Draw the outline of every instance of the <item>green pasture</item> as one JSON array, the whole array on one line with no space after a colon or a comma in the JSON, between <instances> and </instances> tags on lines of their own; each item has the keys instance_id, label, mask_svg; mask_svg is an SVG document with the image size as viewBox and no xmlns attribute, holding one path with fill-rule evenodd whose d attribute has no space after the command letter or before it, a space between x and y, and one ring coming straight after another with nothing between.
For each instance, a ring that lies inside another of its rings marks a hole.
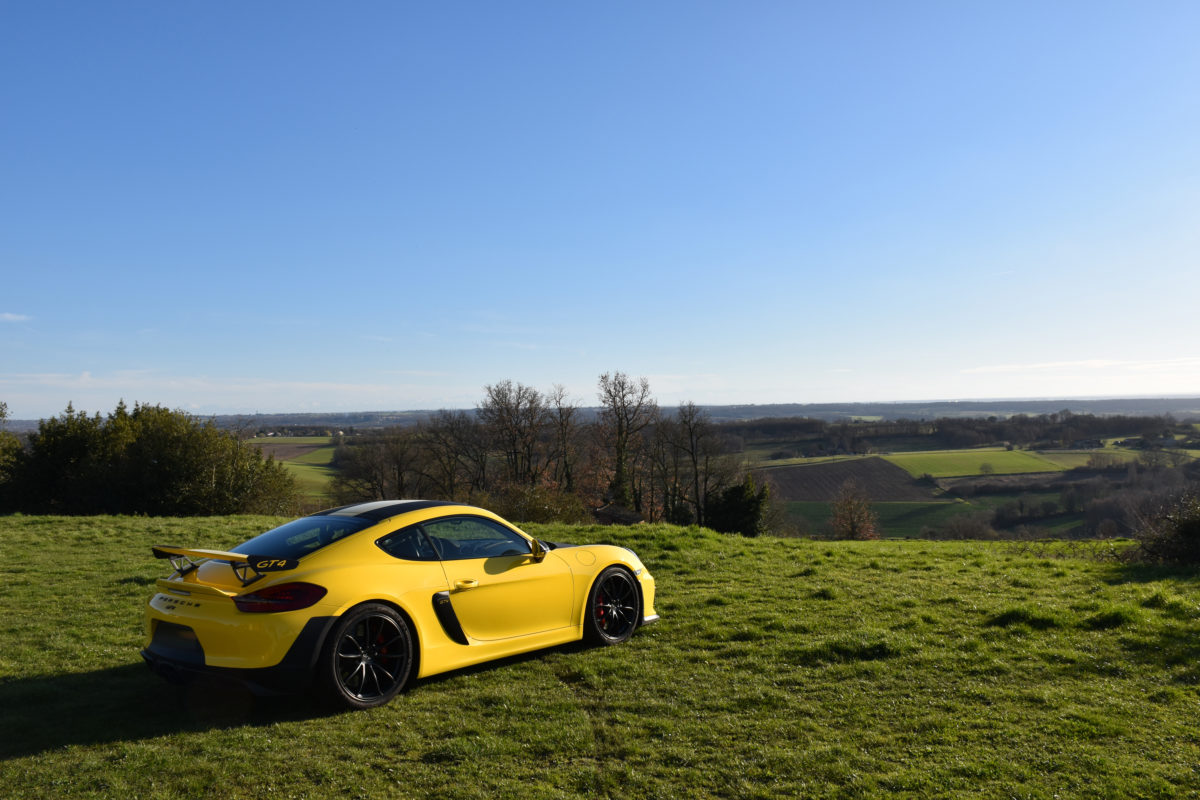
<instances>
[{"instance_id":1,"label":"green pasture","mask_svg":"<svg viewBox=\"0 0 1200 800\"><path fill-rule=\"evenodd\" d=\"M1037 509L1045 501L1061 502L1061 493L1057 491L1023 492L977 495L967 500L963 499L920 502L873 502L871 508L878 518L880 534L883 538L918 538L924 528L939 529L954 516L982 512L991 512L1004 505L1020 500ZM821 536L827 535L831 516L831 503L816 501L793 501L785 503L786 516L802 535ZM1060 506L1060 512L1023 523L1037 531L1039 536L1069 538L1076 534L1083 521L1082 513L1062 514Z\"/></svg>"},{"instance_id":2,"label":"green pasture","mask_svg":"<svg viewBox=\"0 0 1200 800\"><path fill-rule=\"evenodd\" d=\"M274 445L309 445L323 442L327 445L290 458L276 458L295 479L301 495L311 498L323 498L327 493L330 482L336 473L332 463L336 449L329 437L271 437L255 439L249 442L253 446L263 445L267 447Z\"/></svg>"},{"instance_id":3,"label":"green pasture","mask_svg":"<svg viewBox=\"0 0 1200 800\"><path fill-rule=\"evenodd\" d=\"M636 548L658 580L660 622L614 648L562 647L421 681L383 709L330 713L303 696L254 700L235 687L204 684L177 693L140 664L141 609L163 568L148 549L157 542L228 548L278 520L263 518L60 518L0 517L0 782L6 796L25 798L521 798L842 798L869 797L1053 798L1058 797L1173 798L1200 794L1200 737L1194 715L1200 700L1200 578L1192 571L1127 566L1114 559L1112 543L825 542L799 539L745 539L660 524L624 528L530 526L532 534L555 541L608 541Z\"/></svg>"},{"instance_id":4,"label":"green pasture","mask_svg":"<svg viewBox=\"0 0 1200 800\"><path fill-rule=\"evenodd\" d=\"M877 502L871 504L871 509L878 517L881 536L891 538L912 538L918 536L924 527L938 527L955 515L979 509L961 501L932 501L928 502ZM794 521L799 523L801 532L816 536L826 535L831 515L831 504L827 502L807 501L792 501L786 503L786 513Z\"/></svg>"},{"instance_id":5,"label":"green pasture","mask_svg":"<svg viewBox=\"0 0 1200 800\"><path fill-rule=\"evenodd\" d=\"M1000 475L1058 471L1064 471L1065 467L1037 452L997 448L980 448L976 449L901 453L882 456L887 460L905 470L915 478L928 474L938 478L977 475L987 472L984 465L990 465L992 473Z\"/></svg>"},{"instance_id":6,"label":"green pasture","mask_svg":"<svg viewBox=\"0 0 1200 800\"><path fill-rule=\"evenodd\" d=\"M325 497L330 483L336 473L335 468L331 465L332 455L332 447L322 463L305 460L318 454L311 454L303 459L287 460L281 462L284 466L295 479L301 494L310 497Z\"/></svg>"}]
</instances>

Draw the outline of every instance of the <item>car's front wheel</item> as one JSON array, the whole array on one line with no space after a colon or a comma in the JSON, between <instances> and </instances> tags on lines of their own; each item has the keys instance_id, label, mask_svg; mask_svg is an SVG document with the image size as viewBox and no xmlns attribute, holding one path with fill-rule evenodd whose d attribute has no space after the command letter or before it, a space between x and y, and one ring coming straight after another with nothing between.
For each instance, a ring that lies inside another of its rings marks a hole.
<instances>
[{"instance_id":1,"label":"car's front wheel","mask_svg":"<svg viewBox=\"0 0 1200 800\"><path fill-rule=\"evenodd\" d=\"M327 698L340 705L356 709L372 708L387 703L405 686L412 670L414 648L412 633L406 620L394 609L383 604L369 603L352 609L338 621L325 644L318 667L320 682Z\"/></svg>"},{"instance_id":2,"label":"car's front wheel","mask_svg":"<svg viewBox=\"0 0 1200 800\"><path fill-rule=\"evenodd\" d=\"M589 594L585 626L585 637L591 642L604 645L618 644L628 639L637 627L640 610L640 598L632 575L625 568L614 566L603 571L594 584Z\"/></svg>"}]
</instances>

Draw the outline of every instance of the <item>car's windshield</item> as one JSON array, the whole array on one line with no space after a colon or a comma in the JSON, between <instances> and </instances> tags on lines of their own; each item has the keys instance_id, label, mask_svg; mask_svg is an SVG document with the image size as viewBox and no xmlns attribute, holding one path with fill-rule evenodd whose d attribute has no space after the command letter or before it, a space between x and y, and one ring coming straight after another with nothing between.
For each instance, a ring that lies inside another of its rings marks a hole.
<instances>
[{"instance_id":1,"label":"car's windshield","mask_svg":"<svg viewBox=\"0 0 1200 800\"><path fill-rule=\"evenodd\" d=\"M357 517L318 515L298 519L266 532L236 547L235 551L243 554L269 556L277 558L299 558L351 534L375 524L374 520Z\"/></svg>"}]
</instances>

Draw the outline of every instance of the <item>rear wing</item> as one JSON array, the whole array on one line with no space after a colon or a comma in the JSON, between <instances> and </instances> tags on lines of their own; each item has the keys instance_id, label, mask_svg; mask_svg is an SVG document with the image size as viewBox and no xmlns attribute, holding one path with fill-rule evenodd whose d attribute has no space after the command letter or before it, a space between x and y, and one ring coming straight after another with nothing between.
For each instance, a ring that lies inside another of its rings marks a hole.
<instances>
[{"instance_id":1,"label":"rear wing","mask_svg":"<svg viewBox=\"0 0 1200 800\"><path fill-rule=\"evenodd\" d=\"M291 570L297 568L299 560L237 553L225 551L164 546L152 546L152 552L155 557L161 559L169 559L175 571L171 578L182 577L195 570L203 563L210 560L227 561L243 586L248 585L267 573Z\"/></svg>"}]
</instances>

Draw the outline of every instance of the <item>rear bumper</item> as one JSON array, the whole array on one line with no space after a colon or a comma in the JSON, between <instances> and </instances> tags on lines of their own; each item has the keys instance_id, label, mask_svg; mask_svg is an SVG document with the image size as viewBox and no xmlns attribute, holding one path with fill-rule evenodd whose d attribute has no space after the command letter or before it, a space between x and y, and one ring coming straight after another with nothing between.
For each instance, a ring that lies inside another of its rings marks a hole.
<instances>
[{"instance_id":1,"label":"rear bumper","mask_svg":"<svg viewBox=\"0 0 1200 800\"><path fill-rule=\"evenodd\" d=\"M202 646L194 636L187 636L190 629L176 625L165 628L161 622L154 638L141 654L148 667L156 674L173 683L187 683L204 676L236 681L245 685L255 694L270 695L302 692L311 686L318 659L329 631L337 617L314 617L308 621L279 664L265 668L243 669L211 666L206 664Z\"/></svg>"}]
</instances>

